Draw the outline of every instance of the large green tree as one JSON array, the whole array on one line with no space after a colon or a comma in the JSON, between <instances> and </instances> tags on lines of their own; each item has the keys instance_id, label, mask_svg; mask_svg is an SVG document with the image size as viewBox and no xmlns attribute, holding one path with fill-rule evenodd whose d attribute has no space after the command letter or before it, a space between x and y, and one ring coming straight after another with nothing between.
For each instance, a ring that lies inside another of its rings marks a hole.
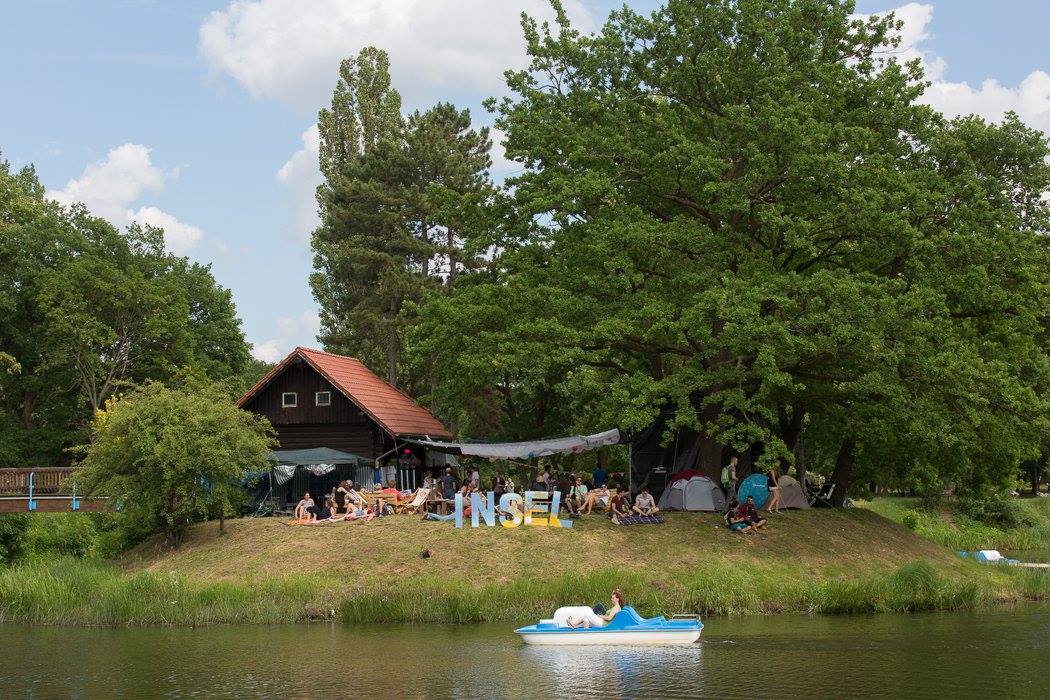
<instances>
[{"instance_id":1,"label":"large green tree","mask_svg":"<svg viewBox=\"0 0 1050 700\"><path fill-rule=\"evenodd\" d=\"M31 167L13 173L6 162L0 162L0 308L5 322L0 329L0 351L18 364L18 372L0 372L0 464L14 466L49 465L68 461L62 450L84 439L81 434L92 413L121 386L150 379L168 381L187 374L215 380L231 379L243 373L251 360L229 291L218 286L208 267L164 252L162 230L134 226L123 233L78 205L67 210L50 201Z\"/></svg>"},{"instance_id":2,"label":"large green tree","mask_svg":"<svg viewBox=\"0 0 1050 700\"><path fill-rule=\"evenodd\" d=\"M391 385L401 381L399 366L403 354L404 332L411 321L403 312L406 306L421 299L426 291L440 286L472 261L461 254L461 231L472 225L477 204L488 195L488 130L471 130L469 112L445 103L403 118L400 97L390 83L387 53L371 47L342 63L331 107L320 112L320 166L326 180L317 191L321 222L313 237L316 270L310 281L321 308L322 336L327 348L356 355L375 369L384 370Z\"/></svg>"},{"instance_id":3,"label":"large green tree","mask_svg":"<svg viewBox=\"0 0 1050 700\"><path fill-rule=\"evenodd\" d=\"M1039 340L1047 299L1045 138L1011 119L996 127L971 118L949 123L918 101L924 87L920 65L890 61L897 21L890 16L854 19L852 3L805 0L671 0L649 17L624 8L592 37L574 31L561 11L554 32L526 20L530 68L508 75L512 96L494 103L509 155L527 166L511 183L512 217L473 245L499 252L480 281L431 304L437 318L480 321L470 328L445 327L443 386L471 376L478 387L527 386L541 366L552 371L536 383L573 400L584 422L644 426L661 407L678 408L676 424L697 427L703 438L699 468L715 477L724 448L764 444L764 460L792 464L804 432L818 462L849 484L854 464L872 474L886 464L999 480L1007 465L1030 452L1045 418L1046 347Z\"/></svg>"}]
</instances>

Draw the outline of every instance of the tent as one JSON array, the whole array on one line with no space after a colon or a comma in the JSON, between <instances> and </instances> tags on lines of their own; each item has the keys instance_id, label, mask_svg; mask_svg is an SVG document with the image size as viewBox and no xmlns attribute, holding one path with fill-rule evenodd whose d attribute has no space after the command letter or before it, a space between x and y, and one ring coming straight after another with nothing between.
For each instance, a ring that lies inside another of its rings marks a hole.
<instances>
[{"instance_id":1,"label":"tent","mask_svg":"<svg viewBox=\"0 0 1050 700\"><path fill-rule=\"evenodd\" d=\"M786 475L778 478L778 482L781 496L780 503L780 507L785 508L791 508L808 509L810 506L807 498L800 484L795 478Z\"/></svg>"},{"instance_id":2,"label":"tent","mask_svg":"<svg viewBox=\"0 0 1050 700\"><path fill-rule=\"evenodd\" d=\"M436 441L428 439L408 440L434 451L457 455L464 455L500 459L530 459L558 454L576 454L581 452L626 443L626 438L620 430L614 428L601 433L585 436L574 436L510 443L481 443Z\"/></svg>"},{"instance_id":3,"label":"tent","mask_svg":"<svg viewBox=\"0 0 1050 700\"><path fill-rule=\"evenodd\" d=\"M710 479L700 476L695 476L688 479L677 479L671 482L665 489L659 500L658 506L664 510L707 511L722 511L725 507L725 500L721 488L714 484Z\"/></svg>"},{"instance_id":4,"label":"tent","mask_svg":"<svg viewBox=\"0 0 1050 700\"><path fill-rule=\"evenodd\" d=\"M756 508L760 508L764 506L769 497L769 492L767 486L767 476L762 473L756 473L749 476L740 484L737 490L737 495L739 502L743 503L751 495L754 499L754 504Z\"/></svg>"}]
</instances>

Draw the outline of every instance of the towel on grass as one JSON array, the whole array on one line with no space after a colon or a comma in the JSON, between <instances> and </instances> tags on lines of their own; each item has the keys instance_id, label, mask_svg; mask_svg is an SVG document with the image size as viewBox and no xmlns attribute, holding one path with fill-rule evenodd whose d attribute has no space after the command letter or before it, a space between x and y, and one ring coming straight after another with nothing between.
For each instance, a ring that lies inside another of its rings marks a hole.
<instances>
[{"instance_id":1,"label":"towel on grass","mask_svg":"<svg viewBox=\"0 0 1050 700\"><path fill-rule=\"evenodd\" d=\"M662 524L664 521L660 515L651 515L647 516L639 515L631 515L631 516L618 517L619 525L657 524Z\"/></svg>"}]
</instances>

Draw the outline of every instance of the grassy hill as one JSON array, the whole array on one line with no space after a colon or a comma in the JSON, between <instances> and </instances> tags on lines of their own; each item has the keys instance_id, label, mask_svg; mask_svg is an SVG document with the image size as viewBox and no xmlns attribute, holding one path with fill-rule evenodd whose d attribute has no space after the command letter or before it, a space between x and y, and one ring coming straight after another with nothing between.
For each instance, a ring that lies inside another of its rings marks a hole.
<instances>
[{"instance_id":1,"label":"grassy hill","mask_svg":"<svg viewBox=\"0 0 1050 700\"><path fill-rule=\"evenodd\" d=\"M158 542L145 543L116 565L72 561L28 563L0 572L0 620L94 624L200 624L214 622L270 623L334 618L354 622L468 622L484 620L525 621L547 615L561 604L605 602L614 586L622 589L630 602L645 613L695 611L707 614L798 612L870 612L886 610L951 609L1050 596L1050 577L1045 572L1008 570L975 564L875 513L858 509L793 511L772 517L770 531L751 537L728 532L714 514L670 513L664 526L616 527L600 516L584 517L568 530L535 527L461 529L402 515L373 521L293 528L276 519L228 521L226 534L220 536L215 522L197 526L179 550L168 550Z\"/></svg>"}]
</instances>

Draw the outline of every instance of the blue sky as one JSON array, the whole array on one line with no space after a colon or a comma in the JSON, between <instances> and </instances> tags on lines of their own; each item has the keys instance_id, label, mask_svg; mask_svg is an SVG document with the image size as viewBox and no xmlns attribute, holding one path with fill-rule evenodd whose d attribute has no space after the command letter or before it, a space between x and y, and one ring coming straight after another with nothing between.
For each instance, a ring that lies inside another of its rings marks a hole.
<instances>
[{"instance_id":1,"label":"blue sky","mask_svg":"<svg viewBox=\"0 0 1050 700\"><path fill-rule=\"evenodd\" d=\"M471 109L479 125L491 120L480 108L482 98L500 91L501 70L523 57L516 20L519 11L543 12L544 0L97 0L89 3L40 0L31 3L0 0L0 152L16 166L34 163L43 182L60 202L80 200L121 226L134 219L166 226L171 249L212 265L219 282L232 289L248 337L259 356L272 361L297 344L316 346L316 308L306 280L312 268L307 235L312 224L312 190L317 181L314 121L333 87L339 59L371 42L392 52L395 82L410 110L446 98ZM858 13L881 12L898 8L907 23L901 55L922 57L935 83L926 99L949 114L975 111L993 120L1013 108L1031 125L1050 130L1050 54L1044 49L1046 27L1050 27L1050 3L1044 0L908 2L858 1ZM585 26L595 26L617 2L568 0L569 12ZM659 4L648 0L628 3L643 12ZM511 167L497 157L496 176Z\"/></svg>"}]
</instances>

